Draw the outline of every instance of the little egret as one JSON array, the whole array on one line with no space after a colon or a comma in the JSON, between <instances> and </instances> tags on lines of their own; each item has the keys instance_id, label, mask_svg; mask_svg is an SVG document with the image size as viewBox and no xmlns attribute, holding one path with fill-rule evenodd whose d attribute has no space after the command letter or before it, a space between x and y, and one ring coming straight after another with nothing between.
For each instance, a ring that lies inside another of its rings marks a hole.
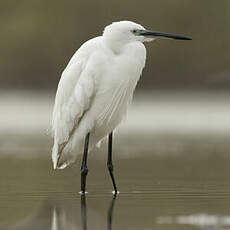
<instances>
[{"instance_id":1,"label":"little egret","mask_svg":"<svg viewBox=\"0 0 230 230\"><path fill-rule=\"evenodd\" d=\"M113 173L112 154L112 145L113 131L119 124L126 115L127 109L132 100L133 93L140 76L145 65L146 55L146 50L143 42L151 41L160 38L164 38L184 40L192 40L189 38L171 34L147 30L142 26L130 21L119 21L105 27L103 35L92 39L86 42L78 49L69 62L62 74L57 90L53 112L52 123L52 130L54 138L54 143L52 153L52 157L54 169L62 169L74 162L79 154L83 153L81 169L81 194L85 194L86 178L88 172L87 163L88 150L90 151L95 145L99 145L108 134L108 156L107 165L112 181L115 195L117 193L117 189Z\"/></svg>"}]
</instances>

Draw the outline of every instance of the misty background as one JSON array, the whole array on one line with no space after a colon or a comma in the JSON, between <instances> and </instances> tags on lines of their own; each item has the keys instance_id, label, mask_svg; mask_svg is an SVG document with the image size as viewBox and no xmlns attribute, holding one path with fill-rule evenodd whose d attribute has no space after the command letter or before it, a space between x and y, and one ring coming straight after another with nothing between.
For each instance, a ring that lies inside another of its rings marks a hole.
<instances>
[{"instance_id":1,"label":"misty background","mask_svg":"<svg viewBox=\"0 0 230 230\"><path fill-rule=\"evenodd\" d=\"M6 135L22 134L41 135L45 140L49 140L50 123L56 88L62 72L73 54L86 40L102 34L104 27L114 21L125 20L131 20L141 24L148 29L192 37L193 41L183 41L160 39L146 44L147 50L147 58L146 65L134 96L134 102L128 115L127 122L120 129L127 133L144 132L169 135L177 133L186 133L193 136L199 136L203 133L216 136L230 134L229 100L230 96L230 18L229 14L230 4L229 0L217 1L184 1L180 0L130 1L78 1L74 0L58 1L32 0L13 1L1 0L0 5L0 19L1 37L0 48L1 52L0 71L0 102L1 106L0 133L0 138L7 139ZM16 135L16 140L25 137Z\"/></svg>"},{"instance_id":2,"label":"misty background","mask_svg":"<svg viewBox=\"0 0 230 230\"><path fill-rule=\"evenodd\" d=\"M229 105L230 95L230 16L229 12L230 4L229 0L215 1L184 1L180 0L128 1L79 1L73 0L59 1L31 0L14 1L0 0L0 19L1 37L0 48L1 52L0 71L0 101L1 109L0 130L1 154L8 148L13 149L17 152L20 147L23 153L26 146L33 148L35 143L27 140L33 136L37 139L42 137L46 144L49 154L52 146L52 139L46 134L50 134L50 123L56 88L62 72L73 54L86 40L102 34L104 27L114 21L125 20L131 20L141 24L148 29L192 37L193 41L183 41L160 39L146 44L147 52L147 58L146 65L134 96L134 101L128 114L127 122L121 126L121 130L132 137L136 133L153 134L152 139L161 134L172 137L176 134L187 135L191 138L203 136L212 136L217 139L230 134L230 109ZM27 145L21 145L25 141Z\"/></svg>"},{"instance_id":3,"label":"misty background","mask_svg":"<svg viewBox=\"0 0 230 230\"><path fill-rule=\"evenodd\" d=\"M104 27L114 21L125 20L132 20L141 24L145 27L153 30L184 35L192 37L192 41L183 41L161 40L147 44L147 61L141 80L138 85L138 89L142 90L165 89L182 89L197 90L230 89L230 14L230 4L229 0L215 1L204 0L200 1L166 0L121 1L117 0L87 1L68 0L64 1L28 0L15 1L1 0L0 5L0 17L1 39L0 48L1 52L0 71L1 89L18 89L55 90L61 74L73 53L88 39L101 35Z\"/></svg>"}]
</instances>

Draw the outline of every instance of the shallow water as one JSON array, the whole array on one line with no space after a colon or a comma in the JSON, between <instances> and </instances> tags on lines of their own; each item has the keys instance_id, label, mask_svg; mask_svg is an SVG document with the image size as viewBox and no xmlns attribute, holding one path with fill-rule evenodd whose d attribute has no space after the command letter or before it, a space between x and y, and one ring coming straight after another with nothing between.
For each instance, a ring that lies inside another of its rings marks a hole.
<instances>
[{"instance_id":1,"label":"shallow water","mask_svg":"<svg viewBox=\"0 0 230 230\"><path fill-rule=\"evenodd\" d=\"M126 136L115 138L114 149L114 158L115 174L120 193L117 197L113 199L111 182L106 169L106 149L95 150L95 154L90 154L88 163L89 173L87 179L87 189L88 193L84 200L78 193L80 186L79 163L63 171L53 171L50 159L50 143L46 138L34 136L10 137L0 137L1 144L0 151L0 229L15 230L26 230L47 229L54 230L71 229L93 230L102 229L124 230L177 229L230 229L230 144L227 137L204 137L180 135L174 136L143 136Z\"/></svg>"}]
</instances>

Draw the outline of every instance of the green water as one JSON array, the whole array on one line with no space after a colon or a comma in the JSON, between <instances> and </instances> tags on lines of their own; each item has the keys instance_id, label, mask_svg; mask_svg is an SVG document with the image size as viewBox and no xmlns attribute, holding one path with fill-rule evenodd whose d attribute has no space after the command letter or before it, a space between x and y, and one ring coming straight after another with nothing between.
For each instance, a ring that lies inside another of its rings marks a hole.
<instances>
[{"instance_id":1,"label":"green water","mask_svg":"<svg viewBox=\"0 0 230 230\"><path fill-rule=\"evenodd\" d=\"M13 229L24 230L48 229L53 230L72 229L93 230L102 229L125 230L146 230L155 229L159 230L212 229L230 229L230 145L228 138L218 137L199 137L173 136L169 137L161 136L133 136L121 138L114 143L114 158L115 174L120 194L113 200L111 182L106 167L106 149L98 150L89 156L87 184L88 193L85 200L79 195L80 185L79 163L65 170L53 172L50 160L50 142L46 138L28 137L14 137L10 142L8 137L0 138L2 145L0 149L1 153L0 162L0 229L13 230Z\"/></svg>"}]
</instances>

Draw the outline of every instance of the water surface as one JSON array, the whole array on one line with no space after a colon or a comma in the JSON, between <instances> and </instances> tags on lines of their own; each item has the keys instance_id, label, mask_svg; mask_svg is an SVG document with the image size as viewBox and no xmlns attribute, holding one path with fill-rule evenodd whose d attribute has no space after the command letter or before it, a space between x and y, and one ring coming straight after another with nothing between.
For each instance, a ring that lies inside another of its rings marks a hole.
<instances>
[{"instance_id":1,"label":"water surface","mask_svg":"<svg viewBox=\"0 0 230 230\"><path fill-rule=\"evenodd\" d=\"M117 137L114 144L114 157L115 173L120 193L115 199L112 194L112 186L106 167L106 147L95 151L89 157L89 171L87 185L88 193L84 200L78 193L80 187L79 162L66 170L53 172L50 160L50 144L47 137L35 136L10 137L2 136L0 140L3 144L0 149L1 153L0 162L0 229L15 230L29 230L44 229L57 230L66 229L101 230L106 229L121 230L145 230L156 229L161 230L207 229L230 229L230 144L227 137L209 136L202 137L181 135L168 136L164 135L133 135Z\"/></svg>"}]
</instances>

